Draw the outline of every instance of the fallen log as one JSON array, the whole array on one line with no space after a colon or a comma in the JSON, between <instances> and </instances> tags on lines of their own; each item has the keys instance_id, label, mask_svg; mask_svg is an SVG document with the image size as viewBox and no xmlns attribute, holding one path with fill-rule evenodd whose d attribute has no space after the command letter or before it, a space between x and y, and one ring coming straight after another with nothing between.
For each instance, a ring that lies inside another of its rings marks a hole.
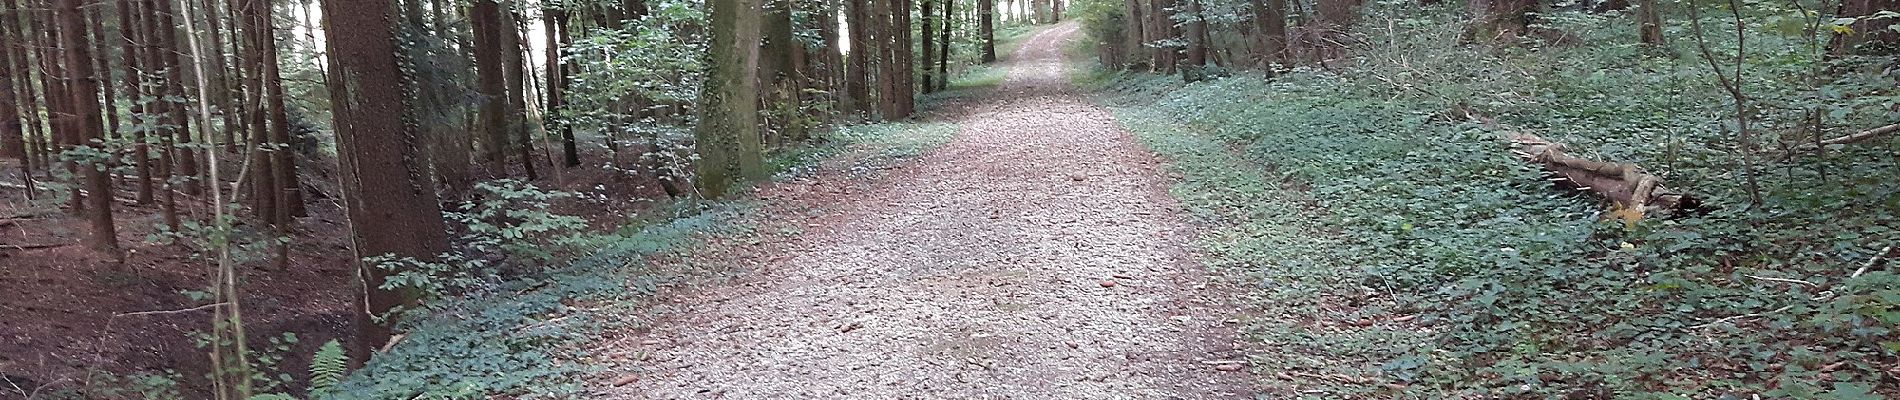
<instances>
[{"instance_id":1,"label":"fallen log","mask_svg":"<svg viewBox=\"0 0 1900 400\"><path fill-rule=\"evenodd\" d=\"M1557 176L1556 180L1579 189L1593 192L1615 203L1612 216L1631 222L1642 219L1648 213L1667 213L1675 210L1696 208L1700 201L1689 195L1663 186L1661 178L1646 172L1634 164L1597 161L1578 158L1565 154L1563 145L1527 133L1511 133L1508 138L1516 146L1515 153L1528 162L1540 165Z\"/></svg>"}]
</instances>

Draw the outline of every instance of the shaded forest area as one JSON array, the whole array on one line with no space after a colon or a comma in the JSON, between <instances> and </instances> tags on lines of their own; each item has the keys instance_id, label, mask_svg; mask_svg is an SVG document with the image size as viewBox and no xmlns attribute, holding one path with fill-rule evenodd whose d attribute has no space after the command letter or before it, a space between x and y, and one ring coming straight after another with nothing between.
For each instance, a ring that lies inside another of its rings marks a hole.
<instances>
[{"instance_id":1,"label":"shaded forest area","mask_svg":"<svg viewBox=\"0 0 1900 400\"><path fill-rule=\"evenodd\" d=\"M997 36L1062 19L1063 3L1050 1L964 2L949 0L622 1L5 0L0 6L0 280L8 293L0 303L0 394L30 398L257 398L291 393L315 396L393 345L438 307L538 276L636 234L657 215L689 214L772 172L772 160L836 138L827 131L854 123L908 120L922 98L950 87L950 80L996 59ZM387 393L363 389L356 396L382 399Z\"/></svg>"},{"instance_id":2,"label":"shaded forest area","mask_svg":"<svg viewBox=\"0 0 1900 400\"><path fill-rule=\"evenodd\" d=\"M1109 91L1125 123L1185 175L1176 192L1210 231L1203 239L1211 267L1227 271L1242 291L1243 332L1261 347L1251 360L1268 392L1296 398L1424 398L1875 399L1900 397L1900 252L1900 143L1892 136L1900 116L1899 4L1888 1L1465 1L1093 0L1070 7L1095 38L1087 52L1101 68L1088 81Z\"/></svg>"}]
</instances>

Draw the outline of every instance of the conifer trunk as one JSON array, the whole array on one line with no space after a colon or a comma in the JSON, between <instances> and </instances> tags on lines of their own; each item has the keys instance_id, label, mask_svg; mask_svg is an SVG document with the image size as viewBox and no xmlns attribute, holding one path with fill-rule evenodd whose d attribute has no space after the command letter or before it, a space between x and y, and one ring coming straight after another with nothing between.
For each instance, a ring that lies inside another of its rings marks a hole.
<instances>
[{"instance_id":1,"label":"conifer trunk","mask_svg":"<svg viewBox=\"0 0 1900 400\"><path fill-rule=\"evenodd\" d=\"M707 77L703 84L696 109L700 116L700 122L695 128L696 148L701 156L698 167L700 194L710 199L726 198L733 186L743 180L764 178L764 173L757 119L757 92L754 81L759 56L760 20L760 6L757 0L710 0L708 63Z\"/></svg>"},{"instance_id":2,"label":"conifer trunk","mask_svg":"<svg viewBox=\"0 0 1900 400\"><path fill-rule=\"evenodd\" d=\"M477 88L481 96L478 121L480 132L477 137L482 150L482 157L492 173L505 175L506 149L509 142L507 108L506 68L503 59L503 33L509 29L502 26L501 10L495 0L474 0L470 17L474 33L474 49L477 73Z\"/></svg>"},{"instance_id":3,"label":"conifer trunk","mask_svg":"<svg viewBox=\"0 0 1900 400\"><path fill-rule=\"evenodd\" d=\"M81 0L57 0L59 35L64 52L65 73L71 83L69 87L71 110L78 116L70 126L76 129L72 132L76 146L94 146L96 140L104 139L104 124L97 116L103 112L98 99L102 85L102 80L93 64L94 58L86 30L88 19L80 9ZM114 198L106 158L94 158L80 163L80 169L89 193L86 197L88 216L92 230L86 241L88 248L117 260L120 255L112 209Z\"/></svg>"},{"instance_id":4,"label":"conifer trunk","mask_svg":"<svg viewBox=\"0 0 1900 400\"><path fill-rule=\"evenodd\" d=\"M997 60L994 32L994 0L977 0L978 4L979 31L982 41L982 51L981 62L988 64Z\"/></svg>"},{"instance_id":5,"label":"conifer trunk","mask_svg":"<svg viewBox=\"0 0 1900 400\"><path fill-rule=\"evenodd\" d=\"M390 0L323 1L323 11L331 69L329 82L337 140L342 201L350 222L352 248L361 296L350 296L357 299L356 328L352 358L358 365L390 338L390 326L374 322L373 317L415 300L414 292L385 289L381 287L388 272L363 261L367 257L388 255L434 261L447 247L446 231L420 143L424 143L412 116L404 114L413 108L408 99L413 92L398 66L394 8Z\"/></svg>"}]
</instances>

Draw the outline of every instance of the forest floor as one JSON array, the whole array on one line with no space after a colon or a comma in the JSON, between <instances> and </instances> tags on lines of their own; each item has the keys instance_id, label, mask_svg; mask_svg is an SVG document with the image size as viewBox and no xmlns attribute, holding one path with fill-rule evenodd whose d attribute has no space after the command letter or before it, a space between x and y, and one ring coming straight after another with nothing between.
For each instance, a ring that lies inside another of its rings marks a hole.
<instances>
[{"instance_id":1,"label":"forest floor","mask_svg":"<svg viewBox=\"0 0 1900 400\"><path fill-rule=\"evenodd\" d=\"M1191 249L1192 228L1183 222L1161 160L1118 125L1109 111L1092 104L1070 84L1063 49L1080 35L1078 24L1064 23L1035 34L1006 64L1009 78L976 101L945 108L937 117L961 127L954 140L872 179L822 175L759 187L757 197L767 200L757 230L793 234L763 236L760 241L716 243L694 255L752 265L743 277L663 293L662 316L647 328L608 339L604 352L635 360L613 368L622 376L606 394L609 398L1247 398L1255 392L1227 301L1232 291L1207 276Z\"/></svg>"},{"instance_id":2,"label":"forest floor","mask_svg":"<svg viewBox=\"0 0 1900 400\"><path fill-rule=\"evenodd\" d=\"M86 220L59 209L43 198L29 202L21 189L0 188L0 298L0 399L20 399L22 392L41 392L168 388L179 390L187 399L204 395L209 361L198 342L210 323L210 314L187 294L205 290L211 263L201 257L202 239L186 236L175 241L153 240L163 235L158 206L132 204L129 183L121 182L114 214L124 258L115 262L79 245L90 230ZM328 340L346 338L351 331L348 295L352 287L345 219L335 196L332 170L307 167L305 174L310 216L301 218L289 236L289 258L281 269L259 254L242 255L246 322L252 347L279 361L266 367L301 376L315 348ZM632 177L592 165L569 170L560 178L535 181L541 187L585 194L584 198L556 202L554 213L586 217L595 231L611 231L666 196L649 176ZM193 219L204 219L206 199L179 196L181 212ZM17 165L0 160L0 183L22 182ZM583 155L590 161L612 156L598 152ZM295 342L284 342L286 333L296 336Z\"/></svg>"}]
</instances>

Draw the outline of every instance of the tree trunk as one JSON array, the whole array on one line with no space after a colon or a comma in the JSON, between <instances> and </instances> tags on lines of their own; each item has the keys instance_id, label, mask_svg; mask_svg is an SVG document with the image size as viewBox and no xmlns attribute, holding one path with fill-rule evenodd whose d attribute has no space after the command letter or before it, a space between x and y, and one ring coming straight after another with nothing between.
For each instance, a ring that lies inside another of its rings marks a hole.
<instances>
[{"instance_id":1,"label":"tree trunk","mask_svg":"<svg viewBox=\"0 0 1900 400\"><path fill-rule=\"evenodd\" d=\"M1187 37L1188 41L1187 56L1187 67L1182 69L1184 76L1188 82L1200 81L1204 76L1204 70L1208 60L1207 25L1202 12L1201 0L1188 0L1186 9L1191 18L1187 24Z\"/></svg>"},{"instance_id":2,"label":"tree trunk","mask_svg":"<svg viewBox=\"0 0 1900 400\"><path fill-rule=\"evenodd\" d=\"M480 132L477 136L484 160L493 175L505 175L506 152L509 141L508 133L506 68L503 59L503 36L509 29L503 26L500 7L495 0L474 0L470 18L474 33L474 49L477 73L477 88L481 95L479 117Z\"/></svg>"},{"instance_id":3,"label":"tree trunk","mask_svg":"<svg viewBox=\"0 0 1900 400\"><path fill-rule=\"evenodd\" d=\"M878 47L872 39L873 21L869 2L874 0L848 0L848 37L851 48L845 81L847 97L851 104L849 111L855 113L860 118L868 117L874 109L871 94L871 80L876 74L871 71L878 52Z\"/></svg>"},{"instance_id":4,"label":"tree trunk","mask_svg":"<svg viewBox=\"0 0 1900 400\"><path fill-rule=\"evenodd\" d=\"M1616 207L1612 215L1632 222L1641 218L1650 211L1670 211L1682 208L1695 208L1700 202L1695 198L1663 186L1660 178L1645 172L1633 164L1586 160L1570 156L1563 151L1564 146L1533 135L1518 133L1508 137L1517 148L1516 153L1526 161L1541 165L1557 176L1559 182L1596 193L1615 203Z\"/></svg>"},{"instance_id":5,"label":"tree trunk","mask_svg":"<svg viewBox=\"0 0 1900 400\"><path fill-rule=\"evenodd\" d=\"M159 67L164 70L161 98L185 98L184 77L178 42L178 30L171 1L153 0L151 9L156 10L156 23L150 37L157 47L150 48ZM195 195L201 193L203 182L199 177L200 170L190 130L191 125L185 108L167 101L153 103L160 104L163 112L163 123L173 128L164 135L177 146L169 150L175 153L173 157L177 164L173 170L177 175L185 177L183 189L186 194Z\"/></svg>"},{"instance_id":6,"label":"tree trunk","mask_svg":"<svg viewBox=\"0 0 1900 400\"><path fill-rule=\"evenodd\" d=\"M1284 63L1287 49L1286 0L1251 0L1251 4L1256 10L1254 21L1259 44L1260 66L1264 68L1271 68L1272 64Z\"/></svg>"},{"instance_id":7,"label":"tree trunk","mask_svg":"<svg viewBox=\"0 0 1900 400\"><path fill-rule=\"evenodd\" d=\"M1139 70L1149 65L1149 61L1144 59L1147 54L1143 49L1145 41L1144 24L1145 26L1144 9L1140 0L1124 0L1121 43L1112 44L1121 48L1119 52L1121 61L1119 66L1131 70Z\"/></svg>"},{"instance_id":8,"label":"tree trunk","mask_svg":"<svg viewBox=\"0 0 1900 400\"><path fill-rule=\"evenodd\" d=\"M507 126L509 135L514 141L510 146L517 152L522 164L527 179L532 181L538 179L533 158L532 134L526 123L527 73L528 67L524 61L528 48L524 46L525 39L519 24L519 14L511 10L505 10L501 26L503 63L506 73Z\"/></svg>"},{"instance_id":9,"label":"tree trunk","mask_svg":"<svg viewBox=\"0 0 1900 400\"><path fill-rule=\"evenodd\" d=\"M1662 23L1659 9L1660 5L1657 0L1637 0L1638 4L1637 14L1639 25L1639 39L1641 44L1659 46L1666 44L1661 27Z\"/></svg>"},{"instance_id":10,"label":"tree trunk","mask_svg":"<svg viewBox=\"0 0 1900 400\"><path fill-rule=\"evenodd\" d=\"M408 102L408 82L398 65L394 7L389 0L323 1L326 40L332 75L328 85L333 103L343 207L347 211L360 294L349 297L357 299L357 334L351 357L358 365L390 338L390 326L375 323L372 317L416 300L413 291L382 289L387 271L363 261L368 257L387 255L434 261L447 247L446 230L420 144L424 142L415 125L407 122L404 112L415 109Z\"/></svg>"},{"instance_id":11,"label":"tree trunk","mask_svg":"<svg viewBox=\"0 0 1900 400\"><path fill-rule=\"evenodd\" d=\"M76 145L91 146L95 140L104 140L103 123L97 116L103 111L98 100L102 84L93 62L92 46L87 37L87 18L80 9L81 0L58 0L59 30L65 55L66 73L72 84L69 88L74 113L79 116L72 124L75 129ZM92 231L86 242L90 249L118 260L120 253L112 210L114 199L106 158L95 158L85 161L79 166L84 177L89 194L86 198Z\"/></svg>"},{"instance_id":12,"label":"tree trunk","mask_svg":"<svg viewBox=\"0 0 1900 400\"><path fill-rule=\"evenodd\" d=\"M9 4L7 9L0 11L0 157L14 158L19 160L22 167L28 169L22 176L31 177L24 134L22 114L16 88L15 71L12 54L14 45L13 26L21 12ZM23 73L21 83L26 80Z\"/></svg>"},{"instance_id":13,"label":"tree trunk","mask_svg":"<svg viewBox=\"0 0 1900 400\"><path fill-rule=\"evenodd\" d=\"M141 26L151 18L146 11L139 8L141 2L130 0L117 0L119 10L118 21L122 56L125 94L130 104L129 111L135 116L144 116L147 112L142 102L145 92L142 82L144 73L140 64L144 59L139 51L139 43L150 39L141 35L147 30ZM141 205L152 204L154 200L153 179L146 129L135 121L135 126L130 133L132 164L136 178L135 187L135 202Z\"/></svg>"},{"instance_id":14,"label":"tree trunk","mask_svg":"<svg viewBox=\"0 0 1900 400\"><path fill-rule=\"evenodd\" d=\"M921 14L923 18L921 29L922 40L921 44L922 64L925 66L921 81L924 93L933 93L936 87L934 82L935 50L935 33L936 17L934 0L921 0Z\"/></svg>"},{"instance_id":15,"label":"tree trunk","mask_svg":"<svg viewBox=\"0 0 1900 400\"><path fill-rule=\"evenodd\" d=\"M949 62L951 56L952 36L954 25L955 5L954 0L944 0L942 19L942 27L938 44L937 70L938 84L937 90L946 90L951 79L948 68Z\"/></svg>"},{"instance_id":16,"label":"tree trunk","mask_svg":"<svg viewBox=\"0 0 1900 400\"><path fill-rule=\"evenodd\" d=\"M911 28L913 24L912 15L909 11L914 8L913 0L896 0L897 4L893 28L896 32L897 41L895 51L899 62L896 69L899 79L896 99L897 103L898 118L903 119L908 118L914 114L916 85L915 78L916 64L913 32Z\"/></svg>"},{"instance_id":17,"label":"tree trunk","mask_svg":"<svg viewBox=\"0 0 1900 400\"><path fill-rule=\"evenodd\" d=\"M710 36L707 78L703 83L696 109L700 115L700 123L695 128L696 148L701 157L698 168L701 194L710 199L724 198L735 184L743 180L762 179L764 175L756 105L757 92L753 80L758 63L760 34L760 7L757 0L710 0L709 27Z\"/></svg>"},{"instance_id":18,"label":"tree trunk","mask_svg":"<svg viewBox=\"0 0 1900 400\"><path fill-rule=\"evenodd\" d=\"M1153 37L1150 43L1178 38L1179 28L1173 23L1174 0L1152 0L1151 4L1153 9L1151 16L1154 28ZM1180 51L1174 46L1161 45L1156 47L1155 55L1156 71L1165 74L1174 74L1177 70L1177 62L1181 56Z\"/></svg>"},{"instance_id":19,"label":"tree trunk","mask_svg":"<svg viewBox=\"0 0 1900 400\"><path fill-rule=\"evenodd\" d=\"M978 7L979 31L982 41L982 55L981 62L985 64L995 62L997 58L994 31L994 14L993 9L995 0L977 0Z\"/></svg>"},{"instance_id":20,"label":"tree trunk","mask_svg":"<svg viewBox=\"0 0 1900 400\"><path fill-rule=\"evenodd\" d=\"M237 18L233 25L240 28L244 51L240 56L248 71L242 83L248 95L243 106L252 145L247 152L250 160L245 182L249 189L252 211L256 219L273 228L283 228L276 218L281 212L278 175L275 166L280 143L275 141L277 124L270 108L271 100L267 87L267 70L274 61L266 58L266 48L274 45L274 39L264 35L262 20L266 18L268 3L264 0L240 0L236 6Z\"/></svg>"},{"instance_id":21,"label":"tree trunk","mask_svg":"<svg viewBox=\"0 0 1900 400\"><path fill-rule=\"evenodd\" d=\"M566 33L569 15L566 9L561 6L551 6L543 10L543 16L545 40L548 44L546 53L547 95L547 108L544 112L543 124L548 129L555 129L560 132L563 154L563 165L570 168L579 166L581 162L573 129L565 123L560 113L565 112L564 99L570 80L567 69L562 62L566 48L571 44Z\"/></svg>"},{"instance_id":22,"label":"tree trunk","mask_svg":"<svg viewBox=\"0 0 1900 400\"><path fill-rule=\"evenodd\" d=\"M1531 13L1538 4L1536 0L1472 0L1468 5L1476 20L1472 27L1472 38L1479 40L1491 40L1510 41L1526 33L1531 22ZM1328 19L1328 7L1320 8L1322 20Z\"/></svg>"},{"instance_id":23,"label":"tree trunk","mask_svg":"<svg viewBox=\"0 0 1900 400\"><path fill-rule=\"evenodd\" d=\"M893 4L896 0L872 0L873 31L876 36L873 40L877 62L877 79L878 118L886 121L894 119L898 112L896 96L898 90L899 80L897 76L897 37L892 27L894 23Z\"/></svg>"},{"instance_id":24,"label":"tree trunk","mask_svg":"<svg viewBox=\"0 0 1900 400\"><path fill-rule=\"evenodd\" d=\"M766 121L774 133L768 141L775 145L782 143L787 136L796 136L798 112L797 89L794 85L798 74L793 59L798 43L794 40L793 15L794 2L787 0L769 0L765 6L764 39L758 73L762 85L763 103L773 119Z\"/></svg>"}]
</instances>

